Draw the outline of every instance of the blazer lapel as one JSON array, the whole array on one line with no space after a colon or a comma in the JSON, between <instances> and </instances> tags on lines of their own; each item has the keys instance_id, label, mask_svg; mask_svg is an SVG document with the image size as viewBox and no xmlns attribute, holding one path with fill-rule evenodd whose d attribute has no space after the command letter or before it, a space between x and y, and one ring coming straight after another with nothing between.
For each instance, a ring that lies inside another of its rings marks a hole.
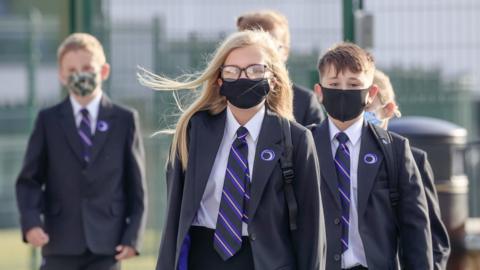
<instances>
[{"instance_id":1,"label":"blazer lapel","mask_svg":"<svg viewBox=\"0 0 480 270\"><path fill-rule=\"evenodd\" d=\"M113 121L114 116L113 109L113 105L109 98L104 94L103 94L99 109L99 113L97 119L97 124L95 128L95 133L93 137L92 155L90 164L93 164L100 151L104 145L108 136L112 131L115 121Z\"/></svg>"},{"instance_id":2,"label":"blazer lapel","mask_svg":"<svg viewBox=\"0 0 480 270\"><path fill-rule=\"evenodd\" d=\"M358 209L359 217L364 213L370 194L383 158L383 155L376 142L374 136L365 122L362 130L361 145L359 157L358 162L357 183L358 187Z\"/></svg>"},{"instance_id":3,"label":"blazer lapel","mask_svg":"<svg viewBox=\"0 0 480 270\"><path fill-rule=\"evenodd\" d=\"M329 128L328 121L324 121L317 130L316 134L314 134L315 139L316 143L317 150L321 171L322 178L330 190L331 193L335 199L335 203L339 209L341 209L340 198L337 186L338 178L335 167L332 153L331 148L331 144Z\"/></svg>"},{"instance_id":4,"label":"blazer lapel","mask_svg":"<svg viewBox=\"0 0 480 270\"><path fill-rule=\"evenodd\" d=\"M224 111L216 115L210 115L202 119L204 128L199 128L194 131L199 133L194 139L196 143L195 147L197 147L195 160L194 164L197 164L192 176L195 193L193 202L195 206L198 206L203 196L208 179L212 169L219 148L223 137L226 121L226 109ZM198 210L198 207L194 208Z\"/></svg>"},{"instance_id":5,"label":"blazer lapel","mask_svg":"<svg viewBox=\"0 0 480 270\"><path fill-rule=\"evenodd\" d=\"M78 132L74 115L72 105L68 96L62 103L60 107L60 113L59 115L62 128L67 138L68 144L79 160L80 162L84 162L82 151L82 146Z\"/></svg>"},{"instance_id":6,"label":"blazer lapel","mask_svg":"<svg viewBox=\"0 0 480 270\"><path fill-rule=\"evenodd\" d=\"M280 166L278 160L283 153L283 149L281 144L282 134L280 123L278 116L271 112L267 108L258 139L255 154L251 190L251 198L248 211L251 220L254 217L262 196L263 192L273 170L276 166Z\"/></svg>"}]
</instances>

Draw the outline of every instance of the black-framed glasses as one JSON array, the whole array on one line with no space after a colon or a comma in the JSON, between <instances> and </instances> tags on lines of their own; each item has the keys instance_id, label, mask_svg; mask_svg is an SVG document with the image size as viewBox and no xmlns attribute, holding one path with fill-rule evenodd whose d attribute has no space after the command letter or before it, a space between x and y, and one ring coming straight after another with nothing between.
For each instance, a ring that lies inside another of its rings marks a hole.
<instances>
[{"instance_id":1,"label":"black-framed glasses","mask_svg":"<svg viewBox=\"0 0 480 270\"><path fill-rule=\"evenodd\" d=\"M253 64L243 68L233 65L225 65L220 68L221 74L220 73L221 78L225 81L232 82L237 80L241 77L241 73L244 72L246 77L251 80L259 81L265 78L265 75L268 69L267 65L259 64Z\"/></svg>"}]
</instances>

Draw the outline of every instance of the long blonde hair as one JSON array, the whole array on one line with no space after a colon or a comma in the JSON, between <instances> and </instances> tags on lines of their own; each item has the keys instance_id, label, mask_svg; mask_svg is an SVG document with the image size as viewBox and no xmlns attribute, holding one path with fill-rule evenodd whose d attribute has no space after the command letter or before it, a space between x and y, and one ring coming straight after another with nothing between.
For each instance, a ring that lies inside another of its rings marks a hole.
<instances>
[{"instance_id":1,"label":"long blonde hair","mask_svg":"<svg viewBox=\"0 0 480 270\"><path fill-rule=\"evenodd\" d=\"M226 108L227 104L226 98L219 93L220 88L217 81L220 77L220 69L228 56L233 50L249 46L256 46L260 48L266 59L267 65L269 69L273 74L273 78L270 91L266 98L266 107L280 116L289 119L293 119L292 106L293 95L291 85L286 67L279 54L276 44L267 32L259 31L244 31L231 34L216 50L206 68L198 75L187 74L176 80L154 74L145 70L141 74L137 74L141 84L156 90L179 90L184 89L195 90L202 87L202 91L198 98L184 111L180 117L176 126L171 149L169 161L173 164L178 156L181 163L183 170L186 170L188 161L187 130L188 124L193 115L198 112L203 110L207 110L214 115L221 113Z\"/></svg>"}]
</instances>

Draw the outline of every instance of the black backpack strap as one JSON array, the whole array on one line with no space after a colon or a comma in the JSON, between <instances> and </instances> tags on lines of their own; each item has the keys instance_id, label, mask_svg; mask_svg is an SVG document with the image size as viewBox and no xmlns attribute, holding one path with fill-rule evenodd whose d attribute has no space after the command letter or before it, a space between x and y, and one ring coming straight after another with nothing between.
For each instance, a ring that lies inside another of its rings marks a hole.
<instances>
[{"instance_id":1,"label":"black backpack strap","mask_svg":"<svg viewBox=\"0 0 480 270\"><path fill-rule=\"evenodd\" d=\"M293 186L295 175L292 158L293 154L293 146L291 134L290 122L286 119L280 117L280 121L282 129L283 136L282 137L282 143L284 151L280 158L280 164L284 181L284 191L288 209L289 215L289 222L290 230L293 231L297 229L297 217L298 207L294 191Z\"/></svg>"},{"instance_id":2,"label":"black backpack strap","mask_svg":"<svg viewBox=\"0 0 480 270\"><path fill-rule=\"evenodd\" d=\"M398 189L398 172L395 148L393 144L393 139L390 133L382 128L378 126L368 123L373 133L376 138L376 140L382 151L385 159L388 173L390 197L391 204L396 212L400 196Z\"/></svg>"}]
</instances>

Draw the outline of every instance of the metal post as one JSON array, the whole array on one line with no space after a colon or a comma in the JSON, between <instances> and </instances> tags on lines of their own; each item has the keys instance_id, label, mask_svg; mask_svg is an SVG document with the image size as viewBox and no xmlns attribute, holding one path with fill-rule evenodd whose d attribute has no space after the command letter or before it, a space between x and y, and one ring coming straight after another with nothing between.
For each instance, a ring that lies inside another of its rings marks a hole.
<instances>
[{"instance_id":1,"label":"metal post","mask_svg":"<svg viewBox=\"0 0 480 270\"><path fill-rule=\"evenodd\" d=\"M355 38L354 31L354 20L353 5L353 1L355 0L343 0L343 37L344 41L354 42L354 36Z\"/></svg>"},{"instance_id":2,"label":"metal post","mask_svg":"<svg viewBox=\"0 0 480 270\"><path fill-rule=\"evenodd\" d=\"M363 0L343 0L343 10L342 8L343 16L343 37L344 41L355 42L355 22L354 15L356 10L361 10L364 8L364 4Z\"/></svg>"},{"instance_id":3,"label":"metal post","mask_svg":"<svg viewBox=\"0 0 480 270\"><path fill-rule=\"evenodd\" d=\"M38 50L38 37L39 27L41 23L41 15L39 11L35 8L31 8L28 17L28 59L27 65L28 87L27 105L28 109L29 122L29 126L32 130L36 113L36 86L37 84L36 75L38 63L40 59L40 54ZM30 260L29 264L31 270L37 269L38 261L38 250L32 246L30 249Z\"/></svg>"},{"instance_id":4,"label":"metal post","mask_svg":"<svg viewBox=\"0 0 480 270\"><path fill-rule=\"evenodd\" d=\"M95 16L94 17L92 13L93 13L91 0L83 0L81 3L83 4L81 9L82 11L82 32L91 33L92 33L93 29L93 25L92 20Z\"/></svg>"},{"instance_id":5,"label":"metal post","mask_svg":"<svg viewBox=\"0 0 480 270\"><path fill-rule=\"evenodd\" d=\"M76 6L76 0L69 0L69 8L68 6L69 13L69 17L68 22L69 20L69 25L68 29L69 33L73 33L73 32L77 31L78 26L77 25Z\"/></svg>"}]
</instances>

